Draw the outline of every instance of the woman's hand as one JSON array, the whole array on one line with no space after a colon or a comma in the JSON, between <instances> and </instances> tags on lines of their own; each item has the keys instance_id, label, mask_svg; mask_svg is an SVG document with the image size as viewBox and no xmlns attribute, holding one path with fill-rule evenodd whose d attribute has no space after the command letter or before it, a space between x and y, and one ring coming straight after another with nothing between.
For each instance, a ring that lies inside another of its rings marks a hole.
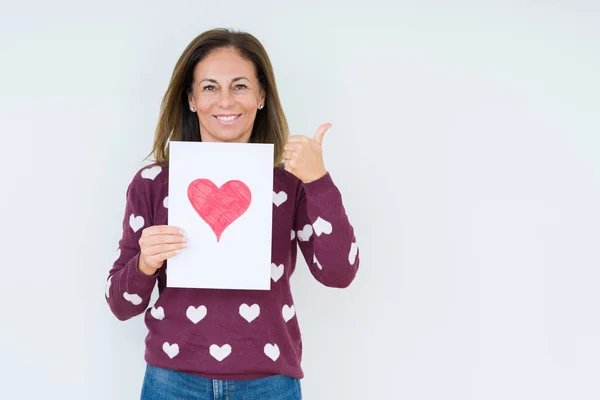
<instances>
[{"instance_id":1,"label":"woman's hand","mask_svg":"<svg viewBox=\"0 0 600 400\"><path fill-rule=\"evenodd\" d=\"M322 156L322 143L325 132L332 126L329 122L319 127L313 138L302 136L290 136L284 148L283 158L286 171L293 174L305 183L314 181L322 177L327 173Z\"/></svg>"},{"instance_id":2,"label":"woman's hand","mask_svg":"<svg viewBox=\"0 0 600 400\"><path fill-rule=\"evenodd\" d=\"M187 246L187 240L184 235L182 230L173 226L161 225L147 227L143 230L139 242L141 253L138 262L138 269L143 273L147 275L154 275L158 269L162 267L165 260L177 254L183 248Z\"/></svg>"}]
</instances>

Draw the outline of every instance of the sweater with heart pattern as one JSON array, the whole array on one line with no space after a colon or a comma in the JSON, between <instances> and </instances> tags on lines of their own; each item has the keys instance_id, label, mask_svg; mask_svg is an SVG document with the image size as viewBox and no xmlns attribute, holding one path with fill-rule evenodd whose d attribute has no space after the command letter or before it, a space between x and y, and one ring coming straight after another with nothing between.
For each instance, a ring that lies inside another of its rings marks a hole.
<instances>
[{"instance_id":1,"label":"sweater with heart pattern","mask_svg":"<svg viewBox=\"0 0 600 400\"><path fill-rule=\"evenodd\" d=\"M108 274L105 287L105 298L113 314L120 320L126 320L143 313L147 329L145 359L148 364L214 379L253 379L279 374L303 379L301 333L290 285L290 279L295 270L298 247L314 278L325 286L339 288L347 287L355 278L359 265L359 253L353 228L346 214L341 195L329 173L317 180L306 184L281 168L273 168L273 206L271 284L270 290L235 290L179 288L167 287L168 260L153 277L145 275L137 267L140 254L139 240L144 228L153 225L168 225L168 168L152 164L138 170L127 188L125 211L116 259ZM159 296L154 305L149 305L152 292L157 284Z\"/></svg>"}]
</instances>

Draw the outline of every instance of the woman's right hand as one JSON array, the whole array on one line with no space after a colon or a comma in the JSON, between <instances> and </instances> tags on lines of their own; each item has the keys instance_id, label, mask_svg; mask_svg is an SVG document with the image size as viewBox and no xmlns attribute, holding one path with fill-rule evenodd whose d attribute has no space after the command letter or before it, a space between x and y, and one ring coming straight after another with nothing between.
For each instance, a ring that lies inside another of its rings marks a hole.
<instances>
[{"instance_id":1,"label":"woman's right hand","mask_svg":"<svg viewBox=\"0 0 600 400\"><path fill-rule=\"evenodd\" d=\"M187 240L184 235L182 230L176 227L165 225L157 225L145 228L139 240L139 244L141 251L138 261L138 269L146 275L154 275L158 269L162 267L165 260L177 254L183 248L187 246Z\"/></svg>"}]
</instances>

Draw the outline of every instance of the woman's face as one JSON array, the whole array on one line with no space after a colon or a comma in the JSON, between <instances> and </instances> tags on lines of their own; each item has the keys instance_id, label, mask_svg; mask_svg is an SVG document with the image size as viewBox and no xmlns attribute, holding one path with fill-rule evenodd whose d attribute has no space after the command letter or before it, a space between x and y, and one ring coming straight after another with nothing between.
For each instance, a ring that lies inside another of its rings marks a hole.
<instances>
[{"instance_id":1,"label":"woman's face","mask_svg":"<svg viewBox=\"0 0 600 400\"><path fill-rule=\"evenodd\" d=\"M212 52L195 66L192 90L188 95L190 109L195 110L199 120L201 140L205 142L240 142L245 143L249 141L258 108L264 105L265 98L264 91L259 84L254 66L251 62L240 56L238 52L231 48L222 48Z\"/></svg>"}]
</instances>

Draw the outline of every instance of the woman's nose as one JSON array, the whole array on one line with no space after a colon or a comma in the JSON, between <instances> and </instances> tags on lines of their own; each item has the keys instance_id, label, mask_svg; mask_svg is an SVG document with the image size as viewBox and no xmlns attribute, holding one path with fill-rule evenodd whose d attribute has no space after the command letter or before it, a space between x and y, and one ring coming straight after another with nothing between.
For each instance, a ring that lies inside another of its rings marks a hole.
<instances>
[{"instance_id":1,"label":"woman's nose","mask_svg":"<svg viewBox=\"0 0 600 400\"><path fill-rule=\"evenodd\" d=\"M233 103L231 93L227 90L222 90L219 97L219 106L223 107L227 107L231 105Z\"/></svg>"}]
</instances>

